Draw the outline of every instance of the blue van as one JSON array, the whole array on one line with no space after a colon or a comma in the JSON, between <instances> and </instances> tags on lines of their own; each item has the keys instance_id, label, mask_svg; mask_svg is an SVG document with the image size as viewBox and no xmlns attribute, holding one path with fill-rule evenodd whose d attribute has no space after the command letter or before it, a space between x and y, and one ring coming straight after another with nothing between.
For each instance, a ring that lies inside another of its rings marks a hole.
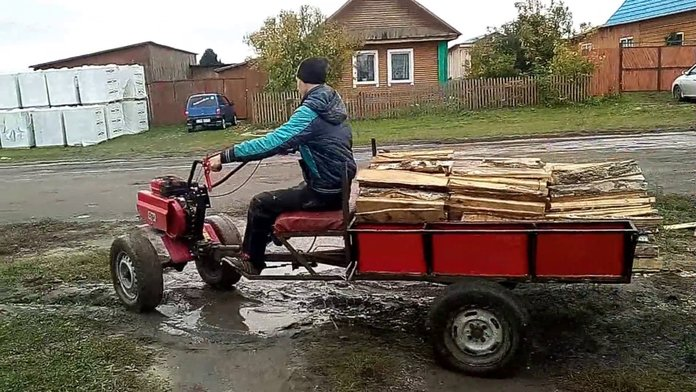
<instances>
[{"instance_id":1,"label":"blue van","mask_svg":"<svg viewBox=\"0 0 696 392\"><path fill-rule=\"evenodd\" d=\"M185 114L187 119L188 132L192 132L199 128L207 129L213 127L223 129L236 125L237 121L234 105L225 96L215 93L207 93L203 94L197 94L190 96L187 102Z\"/></svg>"}]
</instances>

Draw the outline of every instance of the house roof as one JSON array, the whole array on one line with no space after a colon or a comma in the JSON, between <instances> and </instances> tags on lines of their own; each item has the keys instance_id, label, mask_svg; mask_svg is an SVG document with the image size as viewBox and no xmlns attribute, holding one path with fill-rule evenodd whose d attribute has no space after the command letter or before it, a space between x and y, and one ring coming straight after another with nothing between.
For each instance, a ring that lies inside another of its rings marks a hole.
<instances>
[{"instance_id":1,"label":"house roof","mask_svg":"<svg viewBox=\"0 0 696 392\"><path fill-rule=\"evenodd\" d=\"M453 39L458 37L462 34L458 30L449 24L415 0L389 0L381 2L387 4L391 1L409 7L421 13L434 28L424 28L411 25L393 26L383 26L376 28L373 26L360 26L356 28L366 41L384 41L409 38L416 39L438 38L447 39ZM351 7L362 1L372 2L371 5L377 4L376 0L349 0L330 16L327 20L336 22L340 21L342 17ZM378 17L371 20L380 18L372 13Z\"/></svg>"},{"instance_id":2,"label":"house roof","mask_svg":"<svg viewBox=\"0 0 696 392\"><path fill-rule=\"evenodd\" d=\"M180 52L188 54L196 55L197 53L175 48L170 46L159 44L152 41L146 41L129 45L100 51L76 56L55 60L48 62L43 63L30 66L30 68L38 68L50 66L54 64L71 61L94 56L99 55L130 49L138 47L151 45L156 46L174 51Z\"/></svg>"},{"instance_id":3,"label":"house roof","mask_svg":"<svg viewBox=\"0 0 696 392\"><path fill-rule=\"evenodd\" d=\"M217 68L213 70L218 73L221 72L240 67L249 64L251 60L248 60L243 62L232 64L226 65Z\"/></svg>"},{"instance_id":4,"label":"house roof","mask_svg":"<svg viewBox=\"0 0 696 392\"><path fill-rule=\"evenodd\" d=\"M675 14L689 11L696 10L696 0L625 0L616 12L609 18L604 27L616 26Z\"/></svg>"}]
</instances>

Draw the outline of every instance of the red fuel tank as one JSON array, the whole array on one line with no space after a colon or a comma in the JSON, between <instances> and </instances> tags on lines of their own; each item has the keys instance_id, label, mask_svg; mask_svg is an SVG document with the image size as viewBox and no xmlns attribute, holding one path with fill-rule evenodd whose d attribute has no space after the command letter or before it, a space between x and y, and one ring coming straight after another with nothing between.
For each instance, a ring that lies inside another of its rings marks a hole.
<instances>
[{"instance_id":1,"label":"red fuel tank","mask_svg":"<svg viewBox=\"0 0 696 392\"><path fill-rule=\"evenodd\" d=\"M169 237L176 238L185 234L187 226L187 214L183 207L179 204L177 200L160 196L150 191L140 191L137 195L137 209L140 216L143 221L155 229L165 232Z\"/></svg>"}]
</instances>

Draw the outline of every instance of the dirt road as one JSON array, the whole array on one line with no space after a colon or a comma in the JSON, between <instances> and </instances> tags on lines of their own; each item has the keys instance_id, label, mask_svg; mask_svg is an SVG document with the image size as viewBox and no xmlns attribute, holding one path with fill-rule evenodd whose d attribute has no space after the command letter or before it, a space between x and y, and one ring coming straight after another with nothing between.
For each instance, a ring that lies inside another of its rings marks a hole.
<instances>
[{"instance_id":1,"label":"dirt road","mask_svg":"<svg viewBox=\"0 0 696 392\"><path fill-rule=\"evenodd\" d=\"M236 291L221 293L203 286L192 264L181 273L169 270L165 276L165 300L154 315L133 315L123 311L110 286L105 250L114 234L131 227L131 223L104 224L98 221L135 219L134 198L137 190L145 188L152 177L167 174L186 175L192 158L0 166L0 222L24 222L35 219L77 220L81 223L37 225L0 231L8 255L20 257L15 268L5 266L6 287L0 284L0 312L29 312L28 324L47 310L90 317L105 313L113 323L107 330L108 336L126 336L142 340L158 352L157 359L147 371L165 379L174 391L420 391L560 391L689 390L679 384L686 373L693 375L696 368L694 274L636 277L631 285L540 285L516 290L528 301L534 322L531 361L516 379L488 380L465 377L444 370L433 362L423 325L430 303L442 288L427 284L323 282L250 282L242 279ZM534 140L465 144L450 147L470 156L538 156L550 161L583 161L637 158L649 181L669 193L692 194L696 192L696 132L687 133ZM248 200L257 192L295 184L301 179L294 157L280 157L264 162L250 182L235 195L213 201L215 209L233 212L241 228ZM254 170L250 166L220 192L233 189ZM370 158L367 150L356 153L361 165ZM84 271L71 271L70 263L82 263ZM78 256L92 246L98 253Z\"/></svg>"},{"instance_id":2,"label":"dirt road","mask_svg":"<svg viewBox=\"0 0 696 392\"><path fill-rule=\"evenodd\" d=\"M192 160L179 158L124 161L109 161L45 164L0 165L0 222L22 222L33 219L50 218L65 220L77 219L94 221L135 219L134 198L137 191L146 187L148 181L154 177L167 174L186 175ZM631 158L638 160L648 180L670 193L692 193L696 191L696 146L696 132L619 136L609 136L566 139L541 139L475 143L447 146L469 156L539 156L547 160L568 161L584 161ZM249 199L258 192L297 184L301 179L295 156L270 159L262 163L257 173L246 186L232 196L214 200L215 209L237 213L244 211ZM218 191L223 192L231 189L249 176L254 164L240 172L236 180ZM362 165L369 159L369 151L357 151L357 158Z\"/></svg>"}]
</instances>

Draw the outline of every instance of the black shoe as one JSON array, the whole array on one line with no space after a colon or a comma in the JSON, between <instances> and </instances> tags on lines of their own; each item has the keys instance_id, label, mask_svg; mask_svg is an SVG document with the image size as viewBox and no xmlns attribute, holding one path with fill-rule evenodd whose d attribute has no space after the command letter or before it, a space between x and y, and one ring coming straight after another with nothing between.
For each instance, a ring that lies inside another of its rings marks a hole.
<instances>
[{"instance_id":1,"label":"black shoe","mask_svg":"<svg viewBox=\"0 0 696 392\"><path fill-rule=\"evenodd\" d=\"M238 270L243 273L247 275L260 275L262 272L249 261L245 259L236 258L231 260L232 265Z\"/></svg>"}]
</instances>

